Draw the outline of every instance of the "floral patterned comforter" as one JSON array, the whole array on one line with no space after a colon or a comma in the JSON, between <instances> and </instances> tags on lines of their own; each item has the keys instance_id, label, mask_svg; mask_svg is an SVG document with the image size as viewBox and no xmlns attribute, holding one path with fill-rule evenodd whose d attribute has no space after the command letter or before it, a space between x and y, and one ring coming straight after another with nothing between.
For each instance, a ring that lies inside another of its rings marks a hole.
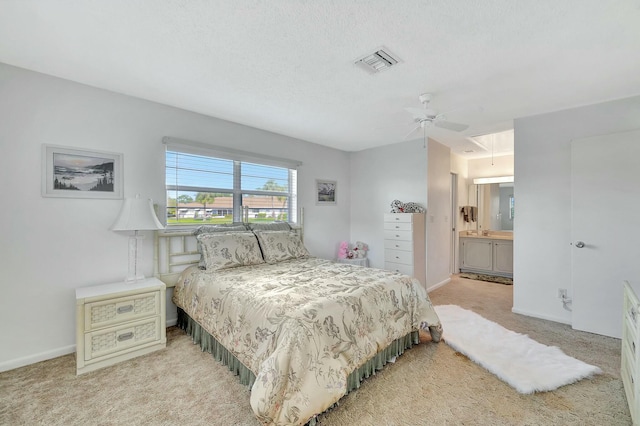
<instances>
[{"instance_id":1,"label":"floral patterned comforter","mask_svg":"<svg viewBox=\"0 0 640 426\"><path fill-rule=\"evenodd\" d=\"M221 343L255 374L256 379L251 392L251 405L261 423L274 425L303 424L335 403L346 393L346 379L348 375L396 339L418 329L430 330L433 341L439 341L442 330L439 320L425 291L416 279L389 271L336 263L314 257L261 265L240 267L209 272L192 266L184 271L174 290L173 301Z\"/></svg>"}]
</instances>

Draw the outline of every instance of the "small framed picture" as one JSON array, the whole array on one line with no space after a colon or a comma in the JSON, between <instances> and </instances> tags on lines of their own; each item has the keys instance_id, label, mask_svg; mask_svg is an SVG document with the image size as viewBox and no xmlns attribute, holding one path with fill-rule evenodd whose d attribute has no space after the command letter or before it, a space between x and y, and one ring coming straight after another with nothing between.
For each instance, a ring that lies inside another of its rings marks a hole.
<instances>
[{"instance_id":1,"label":"small framed picture","mask_svg":"<svg viewBox=\"0 0 640 426\"><path fill-rule=\"evenodd\" d=\"M317 179L316 182L316 205L336 205L336 196L337 182L329 180Z\"/></svg>"},{"instance_id":2,"label":"small framed picture","mask_svg":"<svg viewBox=\"0 0 640 426\"><path fill-rule=\"evenodd\" d=\"M117 153L78 149L74 148L43 144L42 149L42 196L49 197L111 199L123 199L123 154Z\"/></svg>"}]
</instances>

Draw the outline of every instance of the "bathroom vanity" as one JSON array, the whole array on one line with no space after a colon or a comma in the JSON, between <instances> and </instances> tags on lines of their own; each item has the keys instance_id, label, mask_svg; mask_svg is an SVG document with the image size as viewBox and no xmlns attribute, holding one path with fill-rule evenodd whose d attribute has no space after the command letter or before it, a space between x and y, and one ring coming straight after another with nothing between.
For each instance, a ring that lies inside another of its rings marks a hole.
<instances>
[{"instance_id":1,"label":"bathroom vanity","mask_svg":"<svg viewBox=\"0 0 640 426\"><path fill-rule=\"evenodd\" d=\"M461 272L469 272L508 277L513 277L513 233L505 231L490 231L486 232L464 231L460 231L460 268Z\"/></svg>"}]
</instances>

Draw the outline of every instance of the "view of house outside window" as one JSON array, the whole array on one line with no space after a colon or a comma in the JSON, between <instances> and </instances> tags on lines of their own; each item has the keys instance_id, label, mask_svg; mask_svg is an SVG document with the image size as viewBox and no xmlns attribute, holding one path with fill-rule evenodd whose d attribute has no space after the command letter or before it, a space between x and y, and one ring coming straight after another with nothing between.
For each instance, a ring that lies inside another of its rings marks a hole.
<instances>
[{"instance_id":1,"label":"view of house outside window","mask_svg":"<svg viewBox=\"0 0 640 426\"><path fill-rule=\"evenodd\" d=\"M247 221L252 222L295 221L297 176L297 171L292 169L248 162L178 152L167 150L166 159L167 225L188 225L217 224Z\"/></svg>"}]
</instances>

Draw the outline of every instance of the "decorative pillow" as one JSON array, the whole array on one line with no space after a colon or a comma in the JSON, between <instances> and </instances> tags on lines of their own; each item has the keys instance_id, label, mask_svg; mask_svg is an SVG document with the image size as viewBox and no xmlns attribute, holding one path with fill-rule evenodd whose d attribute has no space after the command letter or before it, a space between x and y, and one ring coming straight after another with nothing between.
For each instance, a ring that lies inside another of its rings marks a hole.
<instances>
[{"instance_id":1,"label":"decorative pillow","mask_svg":"<svg viewBox=\"0 0 640 426\"><path fill-rule=\"evenodd\" d=\"M291 230L290 224L286 222L270 222L268 223L249 223L248 225L249 229L254 230L262 230L267 231L265 230L276 231L287 231Z\"/></svg>"},{"instance_id":2,"label":"decorative pillow","mask_svg":"<svg viewBox=\"0 0 640 426\"><path fill-rule=\"evenodd\" d=\"M202 225L195 229L193 233L195 236L205 233L223 232L238 231L247 231L247 227L243 224L232 223L234 224L203 225Z\"/></svg>"},{"instance_id":3,"label":"decorative pillow","mask_svg":"<svg viewBox=\"0 0 640 426\"><path fill-rule=\"evenodd\" d=\"M251 232L238 232L222 233L218 232L201 234L196 237L200 243L202 256L207 270L217 270L242 266L254 265L264 263L256 236Z\"/></svg>"},{"instance_id":4,"label":"decorative pillow","mask_svg":"<svg viewBox=\"0 0 640 426\"><path fill-rule=\"evenodd\" d=\"M286 231L262 231L256 230L254 232L258 238L264 259L266 262L271 264L290 259L303 258L309 257L309 253L301 240L300 236L296 232Z\"/></svg>"},{"instance_id":5,"label":"decorative pillow","mask_svg":"<svg viewBox=\"0 0 640 426\"><path fill-rule=\"evenodd\" d=\"M197 237L198 235L210 233L231 232L247 232L247 227L243 224L239 224L235 223L233 224L204 225L200 226L193 231L193 234ZM197 250L201 255L199 263L199 267L202 269L206 268L203 255L202 254L201 244L199 239L197 239Z\"/></svg>"}]
</instances>

